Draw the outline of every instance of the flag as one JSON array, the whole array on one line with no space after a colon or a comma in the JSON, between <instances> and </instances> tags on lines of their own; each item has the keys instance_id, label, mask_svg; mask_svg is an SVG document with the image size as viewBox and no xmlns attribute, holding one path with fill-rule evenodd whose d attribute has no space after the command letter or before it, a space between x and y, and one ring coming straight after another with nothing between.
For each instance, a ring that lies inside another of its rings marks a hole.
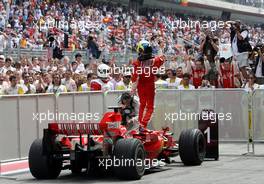
<instances>
[{"instance_id":1,"label":"flag","mask_svg":"<svg viewBox=\"0 0 264 184\"><path fill-rule=\"evenodd\" d=\"M181 0L181 1L180 5L183 6L188 6L188 0Z\"/></svg>"},{"instance_id":2,"label":"flag","mask_svg":"<svg viewBox=\"0 0 264 184\"><path fill-rule=\"evenodd\" d=\"M188 6L188 0L174 0L175 3L180 5L183 6Z\"/></svg>"}]
</instances>

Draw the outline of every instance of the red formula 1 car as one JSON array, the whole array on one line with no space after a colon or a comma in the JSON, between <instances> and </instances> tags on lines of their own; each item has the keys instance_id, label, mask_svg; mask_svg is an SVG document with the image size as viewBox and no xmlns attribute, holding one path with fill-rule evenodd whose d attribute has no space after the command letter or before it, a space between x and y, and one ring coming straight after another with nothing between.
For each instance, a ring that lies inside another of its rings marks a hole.
<instances>
[{"instance_id":1,"label":"red formula 1 car","mask_svg":"<svg viewBox=\"0 0 264 184\"><path fill-rule=\"evenodd\" d=\"M100 123L49 123L48 129L44 129L44 138L35 140L31 145L28 158L30 171L33 176L38 179L52 179L57 178L62 170L69 169L74 173L81 173L83 168L90 172L102 169L112 168L117 177L124 179L140 179L144 174L147 165L152 166L155 160L161 160L168 163L171 157L175 157L179 154L182 161L185 165L200 165L203 161L205 154L205 140L203 134L197 129L187 129L182 132L177 143L174 139L168 128L158 131L149 130L139 131L134 129L128 130L122 123L122 119L125 116L119 112L119 107L111 107L115 111L105 113Z\"/></svg>"}]
</instances>

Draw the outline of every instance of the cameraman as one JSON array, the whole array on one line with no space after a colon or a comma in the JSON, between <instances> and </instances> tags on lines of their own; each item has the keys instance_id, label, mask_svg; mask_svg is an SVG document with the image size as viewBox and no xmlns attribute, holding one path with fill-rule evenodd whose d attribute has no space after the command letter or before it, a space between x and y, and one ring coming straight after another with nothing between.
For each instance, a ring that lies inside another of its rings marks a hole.
<instances>
[{"instance_id":1,"label":"cameraman","mask_svg":"<svg viewBox=\"0 0 264 184\"><path fill-rule=\"evenodd\" d=\"M206 31L206 36L203 40L200 46L200 52L204 54L202 55L205 55L211 66L211 67L215 66L215 56L216 56L219 49L219 45L218 38L213 36L212 32L208 31Z\"/></svg>"},{"instance_id":2,"label":"cameraman","mask_svg":"<svg viewBox=\"0 0 264 184\"><path fill-rule=\"evenodd\" d=\"M120 112L122 116L122 124L126 126L128 130L136 129L139 125L138 121L139 107L139 101L138 97L130 94L131 93L125 92L118 98L118 103L121 108ZM129 110L129 114L128 114L125 112L128 108Z\"/></svg>"},{"instance_id":3,"label":"cameraman","mask_svg":"<svg viewBox=\"0 0 264 184\"><path fill-rule=\"evenodd\" d=\"M257 78L256 83L260 84L264 84L264 55L263 57L264 49L264 45L260 45L256 47L253 50L252 56L253 55L254 57L256 53L256 59L254 60L254 64L253 71L256 77Z\"/></svg>"},{"instance_id":4,"label":"cameraman","mask_svg":"<svg viewBox=\"0 0 264 184\"><path fill-rule=\"evenodd\" d=\"M232 23L230 28L231 44L232 49L234 58L237 62L240 70L242 74L245 79L248 79L248 75L246 69L246 68L248 65L248 55L252 50L252 48L249 42L249 38L248 35L249 33L247 29L243 28L242 29L241 22L238 20L233 23Z\"/></svg>"}]
</instances>

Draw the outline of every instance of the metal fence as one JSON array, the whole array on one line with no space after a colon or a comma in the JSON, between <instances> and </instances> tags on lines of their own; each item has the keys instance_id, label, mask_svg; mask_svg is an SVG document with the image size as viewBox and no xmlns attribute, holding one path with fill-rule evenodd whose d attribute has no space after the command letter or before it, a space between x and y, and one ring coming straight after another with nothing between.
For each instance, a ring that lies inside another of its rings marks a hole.
<instances>
[{"instance_id":1,"label":"metal fence","mask_svg":"<svg viewBox=\"0 0 264 184\"><path fill-rule=\"evenodd\" d=\"M26 57L30 58L35 57L47 57L48 55L48 51L47 49L41 50L43 49L27 49L15 48L11 48L9 49L5 49L3 53L6 57L9 56L11 56L15 62L19 62L21 57Z\"/></svg>"},{"instance_id":2,"label":"metal fence","mask_svg":"<svg viewBox=\"0 0 264 184\"><path fill-rule=\"evenodd\" d=\"M255 91L252 96L252 112L253 134L252 133L254 142L254 145L253 143L254 148L254 152L257 154L264 154L263 146L264 134L264 90L259 89Z\"/></svg>"},{"instance_id":3,"label":"metal fence","mask_svg":"<svg viewBox=\"0 0 264 184\"><path fill-rule=\"evenodd\" d=\"M54 115L59 114L75 115L76 118L69 121L80 119L77 115L87 113L95 117L90 117L91 121L99 122L103 114L107 109L108 106L117 105L117 98L121 95L122 91L115 91L106 93L96 92L68 93L57 96L53 94L16 96L3 96L0 100L0 160L6 160L26 157L31 143L36 138L42 137L42 131L52 119L55 119ZM245 153L249 137L249 128L248 124L249 114L249 102L248 93L241 89L236 90L192 90L188 91L174 90L158 90L156 95L155 104L155 110L150 127L154 129L159 129L163 126L169 126L177 139L182 129L189 128L195 128L198 124L198 119L187 117L180 118L180 114L200 113L204 109L212 109L217 113L223 113L224 114L231 113L231 120L224 119L219 122L219 135L220 141L241 141L245 147ZM264 91L258 91L253 95L254 139L260 141L264 140L264 128L262 118L263 114ZM47 116L40 119L41 113ZM258 106L261 102L262 107ZM38 118L35 117L38 113ZM178 118L175 117L178 113Z\"/></svg>"},{"instance_id":4,"label":"metal fence","mask_svg":"<svg viewBox=\"0 0 264 184\"><path fill-rule=\"evenodd\" d=\"M3 53L6 57L11 56L15 62L19 62L21 57L28 57L29 59L33 57L42 57L47 58L49 54L49 53L48 49L25 49L17 48L14 48L10 49L5 49ZM127 52L109 52L111 53L106 52L102 52L100 58L97 60L100 60L105 59L106 61L114 58L116 60L116 64L120 65L129 63L130 58L131 59L136 59L137 57L137 53ZM68 56L70 58L70 62L75 60L75 55L79 52L82 56L83 63L86 64L90 62L92 57L91 58L90 54L88 50L76 50L72 51L64 50L63 53L64 56Z\"/></svg>"}]
</instances>

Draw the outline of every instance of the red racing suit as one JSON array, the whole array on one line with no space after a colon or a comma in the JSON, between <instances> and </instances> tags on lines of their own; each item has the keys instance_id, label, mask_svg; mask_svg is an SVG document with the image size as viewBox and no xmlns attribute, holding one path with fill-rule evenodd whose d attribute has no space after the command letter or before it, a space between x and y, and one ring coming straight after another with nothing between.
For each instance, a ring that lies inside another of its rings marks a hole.
<instances>
[{"instance_id":1,"label":"red racing suit","mask_svg":"<svg viewBox=\"0 0 264 184\"><path fill-rule=\"evenodd\" d=\"M146 129L147 125L151 118L152 114L154 110L155 87L154 75L157 74L158 70L164 62L164 58L162 57L156 57L145 61L141 61L137 60L132 63L133 67L132 80L134 88L136 87L137 89L138 94L140 103L139 110L139 115L138 119L140 124Z\"/></svg>"}]
</instances>

